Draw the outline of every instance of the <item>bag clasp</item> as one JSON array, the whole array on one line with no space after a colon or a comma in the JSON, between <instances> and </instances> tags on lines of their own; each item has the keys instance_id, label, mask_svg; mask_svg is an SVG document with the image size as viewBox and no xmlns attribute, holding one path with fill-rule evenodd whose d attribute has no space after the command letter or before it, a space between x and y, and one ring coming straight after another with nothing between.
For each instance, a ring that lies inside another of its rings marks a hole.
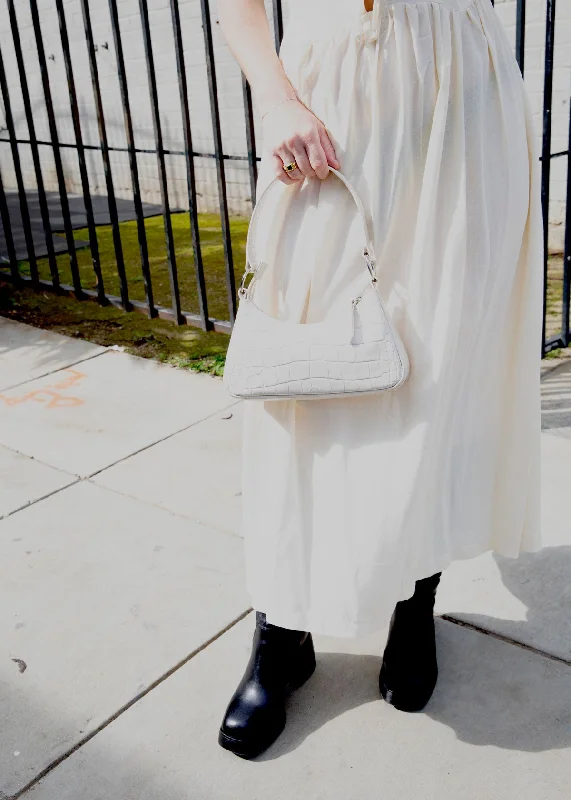
<instances>
[{"instance_id":1,"label":"bag clasp","mask_svg":"<svg viewBox=\"0 0 571 800\"><path fill-rule=\"evenodd\" d=\"M364 258L373 283L377 283L376 268L376 261L374 257L370 252L368 247L366 245L363 249L363 256Z\"/></svg>"}]
</instances>

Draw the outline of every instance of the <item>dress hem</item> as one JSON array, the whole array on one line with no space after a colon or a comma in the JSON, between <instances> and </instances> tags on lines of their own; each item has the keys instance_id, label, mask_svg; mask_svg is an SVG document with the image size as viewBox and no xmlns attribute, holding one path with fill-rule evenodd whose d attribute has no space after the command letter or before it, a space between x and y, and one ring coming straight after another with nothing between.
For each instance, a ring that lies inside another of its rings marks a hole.
<instances>
[{"instance_id":1,"label":"dress hem","mask_svg":"<svg viewBox=\"0 0 571 800\"><path fill-rule=\"evenodd\" d=\"M389 614L366 622L355 622L337 626L333 630L328 624L323 624L310 613L304 614L273 612L270 603L264 602L258 603L252 591L248 590L248 594L252 602L252 609L264 612L268 623L292 630L309 631L313 634L345 639L352 639L364 637L378 632L388 627L392 613L392 608ZM542 549L541 544L533 547L521 547L518 553L508 552L500 548L489 547L485 550L479 548L473 552L468 551L464 554L433 562L429 569L425 569L413 582L431 576L448 568L453 562L469 560L490 552L505 558L516 559L525 554L537 553ZM411 596L414 590L414 585L410 592L398 600L404 600Z\"/></svg>"}]
</instances>

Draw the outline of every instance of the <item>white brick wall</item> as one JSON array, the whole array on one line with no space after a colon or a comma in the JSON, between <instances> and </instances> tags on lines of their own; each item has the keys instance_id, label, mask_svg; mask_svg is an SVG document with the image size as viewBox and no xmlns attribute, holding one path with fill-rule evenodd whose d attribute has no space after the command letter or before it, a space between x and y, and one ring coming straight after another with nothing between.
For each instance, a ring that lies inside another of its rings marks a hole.
<instances>
[{"instance_id":1,"label":"white brick wall","mask_svg":"<svg viewBox=\"0 0 571 800\"><path fill-rule=\"evenodd\" d=\"M179 94L169 0L148 0L164 143L165 149L184 150ZM199 0L180 0L181 25L183 29L194 150L198 152L213 153L213 142L209 98ZM154 149L154 138L138 0L118 0L136 147ZM94 40L98 48L97 57L109 144L118 147L126 147L125 129L110 20L106 1L91 1ZM240 72L223 41L213 12L213 34L215 43L224 153L242 155L247 152ZM74 143L64 62L59 37L57 17L53 0L38 0L41 23L60 141ZM64 0L84 141L98 146L99 136L79 0ZM29 6L23 2L16 7L38 139L50 140ZM20 95L17 69L6 8L3 2L0 6L0 44L4 58L18 138L26 138L28 134ZM233 212L247 214L250 210L250 193L247 163L227 161L225 165L230 205ZM218 207L215 160L199 157L196 161L200 209L215 211ZM167 156L171 203L187 208L187 188L184 156ZM138 159L143 200L161 203L156 156L139 154ZM131 180L127 153L111 153L116 193L120 197L131 197ZM81 192L81 186L76 154L73 150L61 149L69 192ZM87 152L91 188L94 193L106 193L101 156L97 151ZM41 147L43 172L46 188L57 189L51 148ZM0 163L6 187L16 185L8 146L0 147ZM21 152L26 186L35 187L35 176L27 147L23 146ZM0 126L5 127L5 117L1 111Z\"/></svg>"},{"instance_id":2,"label":"white brick wall","mask_svg":"<svg viewBox=\"0 0 571 800\"><path fill-rule=\"evenodd\" d=\"M176 150L184 149L169 0L149 0L149 7L165 148ZM214 152L199 0L179 0L185 50L194 151ZM154 148L154 141L138 0L118 0L136 142L138 147ZM215 0L211 1L224 152L229 155L243 155L247 152L240 72L224 42L217 23ZM92 19L109 142L111 146L126 146L124 123L107 2L91 0ZM552 118L554 151L566 150L571 86L571 0L556 0L556 42ZM74 142L66 80L54 0L38 0L40 16L60 139L64 142ZM79 0L64 0L85 143L99 144L99 137ZM527 0L525 78L534 111L537 134L541 138L545 23L545 0ZM28 3L17 3L18 19L38 138L50 139ZM18 136L26 139L28 134L21 101L18 77L5 3L0 4L0 38ZM552 159L551 195L552 247L562 245L567 167L567 158ZM225 161L230 212L247 215L250 211L250 188L247 162ZM196 158L200 210L216 211L218 207L215 160ZM175 206L188 207L184 157L167 157L170 199ZM143 200L161 203L155 156L138 155ZM131 197L131 183L127 154L111 153L117 196ZM101 155L88 150L87 159L92 192L105 194ZM68 191L81 192L81 187L75 151L62 149ZM512 42L515 38L515 0L496 0L496 8ZM48 189L57 189L51 148L41 147L44 180ZM6 186L16 185L8 146L0 146L0 165ZM20 146L26 186L35 187L35 178L28 147Z\"/></svg>"}]
</instances>

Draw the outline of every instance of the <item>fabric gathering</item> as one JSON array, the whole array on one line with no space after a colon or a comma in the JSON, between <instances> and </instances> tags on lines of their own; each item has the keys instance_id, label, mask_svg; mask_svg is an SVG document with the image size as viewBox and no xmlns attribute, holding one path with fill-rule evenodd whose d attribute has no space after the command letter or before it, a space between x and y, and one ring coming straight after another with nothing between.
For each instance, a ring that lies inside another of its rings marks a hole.
<instances>
[{"instance_id":1,"label":"fabric gathering","mask_svg":"<svg viewBox=\"0 0 571 800\"><path fill-rule=\"evenodd\" d=\"M339 637L358 637L386 627L396 603L413 595L416 581L442 571L455 560L472 558L490 550L509 558L540 549L540 348L542 319L543 243L539 156L526 89L503 27L489 0L376 0L373 10L365 12L362 0L292 0L279 58L299 97L326 125L345 174L362 198L376 255L379 292L410 358L410 377L398 390L330 399L250 401L243 403L242 519L247 587L253 607L264 611L270 624ZM332 176L275 188L264 210L266 224L258 226L256 248L267 264L255 286L255 301L267 313L284 320L307 324L328 318L363 281L362 231L353 199L341 182ZM258 197L275 175L268 158L264 155L257 180Z\"/></svg>"}]
</instances>

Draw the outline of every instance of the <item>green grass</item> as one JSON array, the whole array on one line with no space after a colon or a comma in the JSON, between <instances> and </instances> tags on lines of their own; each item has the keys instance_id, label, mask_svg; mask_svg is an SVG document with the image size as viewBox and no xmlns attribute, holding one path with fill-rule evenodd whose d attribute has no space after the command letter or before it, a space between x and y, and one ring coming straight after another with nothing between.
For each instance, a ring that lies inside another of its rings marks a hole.
<instances>
[{"instance_id":1,"label":"green grass","mask_svg":"<svg viewBox=\"0 0 571 800\"><path fill-rule=\"evenodd\" d=\"M563 259L562 255L556 254L548 256L548 270L546 300L546 334L548 338L561 330L562 299L563 293Z\"/></svg>"},{"instance_id":2,"label":"green grass","mask_svg":"<svg viewBox=\"0 0 571 800\"><path fill-rule=\"evenodd\" d=\"M135 355L152 358L178 367L222 375L229 338L226 334L207 333L189 326L180 326L158 319L150 320L138 312L127 313L109 306L103 307L92 301L79 302L73 298L0 284L0 314L37 326L106 346L116 345ZM207 291L209 316L223 320L229 317L226 283L225 260L220 218L212 214L201 214L199 220L201 247ZM199 307L188 212L171 215L176 254L182 311L198 313ZM163 218L152 217L145 220L145 225L155 305L172 307ZM146 302L136 222L120 223L120 232L130 299ZM111 226L99 226L97 232L101 267L106 295L121 296ZM236 281L240 280L244 268L246 235L249 222L247 218L233 217L230 226ZM77 254L82 286L95 291L96 282L89 248L79 248ZM56 257L61 284L73 284L68 253ZM38 259L40 279L51 280L48 259ZM88 229L79 229L73 232L76 239L89 240ZM29 276L29 264L21 262L21 273Z\"/></svg>"},{"instance_id":3,"label":"green grass","mask_svg":"<svg viewBox=\"0 0 571 800\"><path fill-rule=\"evenodd\" d=\"M131 353L180 367L222 375L229 338L226 334L207 333L189 326L180 326L158 319L150 320L138 312L126 313L112 307L100 307L97 303L20 288L0 283L0 314L37 326L107 346L117 345ZM217 215L203 214L198 217L210 317L228 319L224 250L220 221ZM182 310L189 312L199 312L188 213L178 213L171 216L176 252ZM172 307L162 216L145 219L155 304ZM142 273L136 222L126 222L119 225L131 300L146 300ZM563 261L561 255L551 255L548 262L547 303L547 336L559 332L561 322ZM97 231L104 285L107 295L120 295L111 226L100 226ZM244 267L246 237L249 220L245 218L232 218L230 225L236 281L240 279ZM95 289L96 285L89 247L77 250L82 285L87 289ZM68 253L57 256L61 283L72 284ZM41 278L51 280L47 258L37 262ZM75 230L75 238L88 240L88 230ZM553 350L546 358L562 358L567 351ZM30 274L27 262L21 264L22 274Z\"/></svg>"},{"instance_id":4,"label":"green grass","mask_svg":"<svg viewBox=\"0 0 571 800\"><path fill-rule=\"evenodd\" d=\"M200 239L210 316L223 320L229 317L226 283L224 249L219 216L211 214L200 214L199 219ZM188 213L171 214L182 311L198 313L199 308ZM165 241L163 216L146 218L145 226L155 304L171 308L172 304ZM120 223L121 240L129 289L130 299L146 301L136 221ZM106 295L120 296L120 290L111 225L97 227L101 267ZM249 222L247 218L233 217L230 226L236 278L240 278L244 268L246 235ZM90 248L76 250L83 288L95 290L96 286ZM65 253L56 257L61 284L72 284L69 255ZM41 279L51 280L47 257L37 261ZM89 240L88 229L79 229L74 232L74 239ZM22 273L29 274L28 264L24 263Z\"/></svg>"},{"instance_id":5,"label":"green grass","mask_svg":"<svg viewBox=\"0 0 571 800\"><path fill-rule=\"evenodd\" d=\"M225 334L207 333L189 326L178 326L160 319L151 320L138 312L126 313L111 306L103 307L92 301L79 302L72 297L60 296L50 292L35 292L30 289L17 288L10 284L0 282L0 315L55 332L106 346L117 346L132 354L153 359L182 368L188 368L217 375L222 374L229 337Z\"/></svg>"}]
</instances>

